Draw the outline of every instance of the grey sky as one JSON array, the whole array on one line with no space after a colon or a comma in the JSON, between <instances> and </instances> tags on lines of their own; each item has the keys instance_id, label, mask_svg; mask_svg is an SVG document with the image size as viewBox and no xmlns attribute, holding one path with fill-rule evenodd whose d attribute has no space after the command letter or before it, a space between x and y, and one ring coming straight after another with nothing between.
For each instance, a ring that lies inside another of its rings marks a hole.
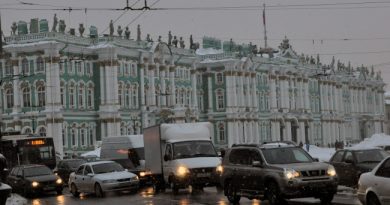
<instances>
[{"instance_id":1,"label":"grey sky","mask_svg":"<svg viewBox=\"0 0 390 205\"><path fill-rule=\"evenodd\" d=\"M333 56L346 64L350 61L353 66L364 64L369 66L374 65L376 69L381 70L385 83L390 83L390 59L390 28L387 22L390 18L390 3L379 3L387 0L275 0L269 1L247 0L148 0L149 6L158 1L153 7L158 8L164 8L183 7L187 8L200 7L260 6L264 3L269 7L266 12L268 38L270 46L276 48L286 34L293 47L299 54L304 53L310 55L320 54L321 61L328 64ZM193 34L195 41L201 41L201 37L208 36L219 38L225 40L232 38L238 43L245 43L252 42L264 47L262 19L262 9L248 10L184 10L146 11L135 21L129 25L132 37L135 37L137 23L141 25L143 39L149 32L155 41L160 34L165 40L170 29L173 35L182 36L188 41L189 35ZM11 10L1 9L3 31L8 36L12 22L20 20L29 21L32 17L44 18L48 20L51 28L54 13L57 13L58 18L66 20L67 28L77 28L79 23L84 23L85 28L91 25L97 26L99 33L106 29L111 19L116 20L122 13L123 15L115 24L115 30L119 24L124 27L143 11L99 11L87 10L87 14L83 11L33 11ZM121 8L125 6L126 0L23 0L23 2L73 7L100 8ZM365 4L353 4L332 6L328 5L318 6L305 9L291 7L281 9L281 7L271 8L276 5L291 5L359 3L362 2L372 2ZM36 6L23 6L15 0L0 0L0 8L39 8ZM134 7L142 7L144 0L140 0ZM129 0L130 6L138 0ZM41 8L53 8L49 7L41 6ZM390 91L390 85L386 88Z\"/></svg>"}]
</instances>

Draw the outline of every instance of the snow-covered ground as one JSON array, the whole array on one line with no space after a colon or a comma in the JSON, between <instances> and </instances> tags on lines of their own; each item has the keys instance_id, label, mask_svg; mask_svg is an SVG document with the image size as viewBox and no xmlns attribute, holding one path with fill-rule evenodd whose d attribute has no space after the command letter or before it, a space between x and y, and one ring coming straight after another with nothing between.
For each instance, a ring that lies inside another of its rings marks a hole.
<instances>
[{"instance_id":1,"label":"snow-covered ground","mask_svg":"<svg viewBox=\"0 0 390 205\"><path fill-rule=\"evenodd\" d=\"M80 155L84 157L89 156L93 156L100 157L100 153L101 149L99 146L98 148L92 151L90 151L82 154Z\"/></svg>"},{"instance_id":2,"label":"snow-covered ground","mask_svg":"<svg viewBox=\"0 0 390 205\"><path fill-rule=\"evenodd\" d=\"M318 147L314 145L311 145L309 151L309 153L312 157L317 158L320 160L318 161L327 162L328 162L332 156L335 152L335 148L328 148Z\"/></svg>"},{"instance_id":3,"label":"snow-covered ground","mask_svg":"<svg viewBox=\"0 0 390 205\"><path fill-rule=\"evenodd\" d=\"M7 199L6 205L27 205L27 200L19 195L14 193L13 193L10 195L12 196Z\"/></svg>"}]
</instances>

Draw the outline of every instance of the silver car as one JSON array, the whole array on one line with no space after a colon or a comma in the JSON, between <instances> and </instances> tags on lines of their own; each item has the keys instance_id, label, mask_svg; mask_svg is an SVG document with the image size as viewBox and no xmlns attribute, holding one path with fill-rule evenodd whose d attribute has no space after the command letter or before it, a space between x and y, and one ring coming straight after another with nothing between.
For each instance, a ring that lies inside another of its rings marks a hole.
<instances>
[{"instance_id":1,"label":"silver car","mask_svg":"<svg viewBox=\"0 0 390 205\"><path fill-rule=\"evenodd\" d=\"M139 185L139 181L138 176L126 170L119 164L115 162L111 161L99 161L97 162L90 162L80 165L76 172L71 173L69 179L68 185L71 192L73 196L78 197L81 192L86 193L95 193L97 197L104 197L105 192L112 191L133 190L137 190Z\"/></svg>"},{"instance_id":2,"label":"silver car","mask_svg":"<svg viewBox=\"0 0 390 205\"><path fill-rule=\"evenodd\" d=\"M358 192L357 190L358 197L362 204L367 205L390 205L390 157L387 157L380 163L370 172L365 173L361 175L359 180L358 187Z\"/></svg>"}]
</instances>

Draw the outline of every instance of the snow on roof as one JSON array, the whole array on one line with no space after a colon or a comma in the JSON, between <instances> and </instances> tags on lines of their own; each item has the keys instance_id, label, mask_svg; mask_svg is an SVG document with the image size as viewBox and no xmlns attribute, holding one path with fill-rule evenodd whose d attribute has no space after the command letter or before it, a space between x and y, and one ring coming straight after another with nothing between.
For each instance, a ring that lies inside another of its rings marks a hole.
<instances>
[{"instance_id":1,"label":"snow on roof","mask_svg":"<svg viewBox=\"0 0 390 205\"><path fill-rule=\"evenodd\" d=\"M106 43L101 43L87 47L90 49L94 49L105 48L111 48L115 47L115 46L109 43L105 42Z\"/></svg>"},{"instance_id":2,"label":"snow on roof","mask_svg":"<svg viewBox=\"0 0 390 205\"><path fill-rule=\"evenodd\" d=\"M196 50L196 55L208 55L219 54L223 54L223 50L222 49L206 48L200 48Z\"/></svg>"},{"instance_id":3,"label":"snow on roof","mask_svg":"<svg viewBox=\"0 0 390 205\"><path fill-rule=\"evenodd\" d=\"M385 98L386 97L390 97L390 91L388 91L384 93Z\"/></svg>"},{"instance_id":4,"label":"snow on roof","mask_svg":"<svg viewBox=\"0 0 390 205\"><path fill-rule=\"evenodd\" d=\"M335 148L326 148L318 147L314 145L310 145L309 153L312 157L317 158L320 160L318 161L323 161L328 162L335 152Z\"/></svg>"},{"instance_id":5,"label":"snow on roof","mask_svg":"<svg viewBox=\"0 0 390 205\"><path fill-rule=\"evenodd\" d=\"M383 133L379 133L381 134L375 134L373 135L369 138L365 138L364 141L360 142L360 143L353 146L353 148L360 149L365 149L374 148L380 146L386 145L390 145L390 136Z\"/></svg>"},{"instance_id":6,"label":"snow on roof","mask_svg":"<svg viewBox=\"0 0 390 205\"><path fill-rule=\"evenodd\" d=\"M2 48L16 48L25 47L36 46L46 44L54 44L58 42L55 41L41 41L37 42L31 43L13 44L6 45Z\"/></svg>"},{"instance_id":7,"label":"snow on roof","mask_svg":"<svg viewBox=\"0 0 390 205\"><path fill-rule=\"evenodd\" d=\"M90 151L82 154L80 155L84 157L89 156L95 156L100 157L100 153L101 149L99 146L98 148L92 151Z\"/></svg>"}]
</instances>

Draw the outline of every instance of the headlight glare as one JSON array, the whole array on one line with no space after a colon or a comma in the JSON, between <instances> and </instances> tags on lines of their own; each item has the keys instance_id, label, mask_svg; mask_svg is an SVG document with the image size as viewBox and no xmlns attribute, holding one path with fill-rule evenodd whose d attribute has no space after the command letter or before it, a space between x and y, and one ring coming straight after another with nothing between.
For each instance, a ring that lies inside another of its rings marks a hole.
<instances>
[{"instance_id":1,"label":"headlight glare","mask_svg":"<svg viewBox=\"0 0 390 205\"><path fill-rule=\"evenodd\" d=\"M146 172L142 171L139 173L140 177L142 177L146 176Z\"/></svg>"},{"instance_id":2,"label":"headlight glare","mask_svg":"<svg viewBox=\"0 0 390 205\"><path fill-rule=\"evenodd\" d=\"M300 176L300 173L296 171L293 169L285 169L284 171L284 175L287 179L291 180L290 179L296 178Z\"/></svg>"},{"instance_id":3,"label":"headlight glare","mask_svg":"<svg viewBox=\"0 0 390 205\"><path fill-rule=\"evenodd\" d=\"M331 165L328 167L327 173L329 176L333 176L332 177L337 175L335 168Z\"/></svg>"},{"instance_id":4,"label":"headlight glare","mask_svg":"<svg viewBox=\"0 0 390 205\"><path fill-rule=\"evenodd\" d=\"M31 185L33 186L31 187L35 187L39 186L39 183L35 181L34 182L33 181Z\"/></svg>"},{"instance_id":5,"label":"headlight glare","mask_svg":"<svg viewBox=\"0 0 390 205\"><path fill-rule=\"evenodd\" d=\"M187 167L183 166L179 166L177 169L177 172L178 176L184 176L189 173L189 171Z\"/></svg>"},{"instance_id":6,"label":"headlight glare","mask_svg":"<svg viewBox=\"0 0 390 205\"><path fill-rule=\"evenodd\" d=\"M223 166L222 165L218 165L216 168L216 172L219 174L222 174L223 172Z\"/></svg>"},{"instance_id":7,"label":"headlight glare","mask_svg":"<svg viewBox=\"0 0 390 205\"><path fill-rule=\"evenodd\" d=\"M56 181L57 184L62 184L63 182L61 178L58 178Z\"/></svg>"}]
</instances>

